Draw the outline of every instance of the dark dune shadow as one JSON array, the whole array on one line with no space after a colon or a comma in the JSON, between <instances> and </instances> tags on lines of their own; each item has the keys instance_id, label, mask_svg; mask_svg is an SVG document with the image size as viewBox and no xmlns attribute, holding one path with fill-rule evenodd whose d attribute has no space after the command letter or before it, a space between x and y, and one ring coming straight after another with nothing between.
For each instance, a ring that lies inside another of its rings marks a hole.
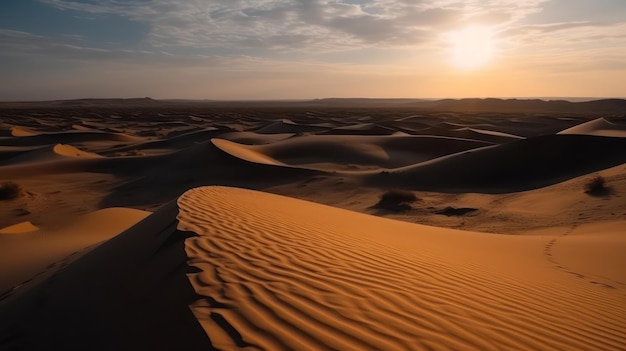
<instances>
[{"instance_id":1,"label":"dark dune shadow","mask_svg":"<svg viewBox=\"0 0 626 351\"><path fill-rule=\"evenodd\" d=\"M12 296L0 302L0 350L11 350L209 350L213 349L209 339L188 306L199 299L185 274L191 272L184 249L184 240L194 234L177 230L177 206L172 202L127 231L90 252L48 280L17 296Z\"/></svg>"},{"instance_id":2,"label":"dark dune shadow","mask_svg":"<svg viewBox=\"0 0 626 351\"><path fill-rule=\"evenodd\" d=\"M474 208L463 208L447 207L443 209L435 211L434 213L437 214L444 215L449 217L456 216L462 216L478 211L478 209Z\"/></svg>"},{"instance_id":3,"label":"dark dune shadow","mask_svg":"<svg viewBox=\"0 0 626 351\"><path fill-rule=\"evenodd\" d=\"M626 138L611 138L583 135L552 135L527 139L510 143L463 152L415 165L367 176L365 180L375 186L386 186L390 184L396 187L415 190L446 192L473 192L494 194L526 191L551 185L622 164L626 162Z\"/></svg>"}]
</instances>

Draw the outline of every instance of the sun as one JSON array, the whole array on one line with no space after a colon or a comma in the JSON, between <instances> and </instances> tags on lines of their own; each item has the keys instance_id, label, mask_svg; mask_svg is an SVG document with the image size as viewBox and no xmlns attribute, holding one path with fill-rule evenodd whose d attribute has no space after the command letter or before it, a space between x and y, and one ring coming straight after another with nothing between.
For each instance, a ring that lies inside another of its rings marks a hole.
<instances>
[{"instance_id":1,"label":"sun","mask_svg":"<svg viewBox=\"0 0 626 351\"><path fill-rule=\"evenodd\" d=\"M472 70L480 68L488 64L493 59L494 53L494 45L493 32L490 28L478 26L474 26L450 33L448 37L452 45L451 56L453 64L461 69L468 70Z\"/></svg>"}]
</instances>

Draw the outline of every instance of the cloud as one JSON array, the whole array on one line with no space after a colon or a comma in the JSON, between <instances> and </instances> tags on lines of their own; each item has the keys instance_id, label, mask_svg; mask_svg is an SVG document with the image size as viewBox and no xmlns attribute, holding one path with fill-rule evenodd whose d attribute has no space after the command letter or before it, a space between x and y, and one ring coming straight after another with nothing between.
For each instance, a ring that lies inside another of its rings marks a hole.
<instances>
[{"instance_id":1,"label":"cloud","mask_svg":"<svg viewBox=\"0 0 626 351\"><path fill-rule=\"evenodd\" d=\"M0 29L0 56L8 56L37 58L37 57L49 60L80 61L107 61L111 60L130 63L134 62L139 63L161 62L162 60L173 56L165 52L160 52L136 50L112 50L90 47L85 47L78 44L82 42L80 36L65 36L61 38L52 38L19 31Z\"/></svg>"},{"instance_id":2,"label":"cloud","mask_svg":"<svg viewBox=\"0 0 626 351\"><path fill-rule=\"evenodd\" d=\"M512 0L462 1L440 0L431 1L413 0L372 0L354 1L320 0L190 0L173 2L168 0L133 0L123 1L111 0L87 1L59 0L39 0L58 8L94 14L113 14L149 24L151 28L149 40L153 46L188 46L198 48L259 48L285 50L340 51L350 48L419 46L436 41L440 32L448 30L474 22L493 25L503 25L538 10L538 5L545 0Z\"/></svg>"},{"instance_id":3,"label":"cloud","mask_svg":"<svg viewBox=\"0 0 626 351\"><path fill-rule=\"evenodd\" d=\"M66 38L66 42L56 38L36 35L19 31L0 29L0 57L11 58L18 62L25 63L39 62L49 65L61 63L68 67L75 67L83 65L96 69L105 69L109 67L124 67L130 69L150 67L157 70L191 70L195 72L206 72L218 70L236 72L279 72L286 73L324 71L330 72L349 71L351 67L367 67L363 64L346 66L342 64L327 63L311 60L288 61L247 55L224 55L182 54L164 51L105 49L84 46L80 46L80 38Z\"/></svg>"}]
</instances>

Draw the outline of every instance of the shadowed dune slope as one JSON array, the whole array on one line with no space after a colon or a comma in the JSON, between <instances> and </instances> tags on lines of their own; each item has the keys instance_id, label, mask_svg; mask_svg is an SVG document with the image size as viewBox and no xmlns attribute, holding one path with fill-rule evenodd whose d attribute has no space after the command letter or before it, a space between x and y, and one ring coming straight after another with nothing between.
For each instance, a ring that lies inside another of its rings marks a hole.
<instances>
[{"instance_id":1,"label":"shadowed dune slope","mask_svg":"<svg viewBox=\"0 0 626 351\"><path fill-rule=\"evenodd\" d=\"M487 142L497 144L501 144L518 140L524 138L519 136L506 133L463 127L465 128L442 128L441 126L437 126L419 131L413 134L426 135L432 135L445 136L455 138L461 138Z\"/></svg>"},{"instance_id":2,"label":"shadowed dune slope","mask_svg":"<svg viewBox=\"0 0 626 351\"><path fill-rule=\"evenodd\" d=\"M66 218L64 223L48 229L40 229L27 222L19 224L24 233L6 234L0 234L0 293L9 289L44 271L50 265L87 247L109 239L130 227L151 213L139 210L126 208L109 208L92 212L77 218ZM8 229L4 228L0 233Z\"/></svg>"},{"instance_id":3,"label":"shadowed dune slope","mask_svg":"<svg viewBox=\"0 0 626 351\"><path fill-rule=\"evenodd\" d=\"M129 151L139 151L160 149L165 150L178 150L192 145L195 143L203 142L210 138L225 132L217 128L205 128L201 130L197 130L179 135L163 140L155 140L118 147L107 149L105 155Z\"/></svg>"},{"instance_id":4,"label":"shadowed dune slope","mask_svg":"<svg viewBox=\"0 0 626 351\"><path fill-rule=\"evenodd\" d=\"M302 166L320 164L333 164L338 168L350 165L373 166L383 168L394 168L414 164L445 155L490 145L489 143L471 140L431 136L338 136L317 135L311 136L296 137L266 145L250 146L233 144L230 152L235 153L238 149L240 154L248 153L265 156L283 163L295 166Z\"/></svg>"},{"instance_id":5,"label":"shadowed dune slope","mask_svg":"<svg viewBox=\"0 0 626 351\"><path fill-rule=\"evenodd\" d=\"M397 130L372 123L362 123L358 124L344 126L338 127L326 131L319 134L332 135L389 135L393 134Z\"/></svg>"},{"instance_id":6,"label":"shadowed dune slope","mask_svg":"<svg viewBox=\"0 0 626 351\"><path fill-rule=\"evenodd\" d=\"M497 193L523 191L550 185L585 174L626 163L626 139L583 135L552 135L528 139L502 145L483 148L447 156L420 164L406 167L383 173L373 174L366 177L367 181L380 185L406 187L412 189L452 192L474 192Z\"/></svg>"},{"instance_id":7,"label":"shadowed dune slope","mask_svg":"<svg viewBox=\"0 0 626 351\"><path fill-rule=\"evenodd\" d=\"M288 119L283 119L270 122L258 129L253 131L260 134L274 134L295 133L318 132L326 129L326 128L314 126L304 125L296 123Z\"/></svg>"},{"instance_id":8,"label":"shadowed dune slope","mask_svg":"<svg viewBox=\"0 0 626 351\"><path fill-rule=\"evenodd\" d=\"M227 140L241 144L251 145L255 145L268 144L281 140L289 138L296 135L292 133L270 134L262 134L251 132L233 132L219 135L219 138Z\"/></svg>"},{"instance_id":9,"label":"shadowed dune slope","mask_svg":"<svg viewBox=\"0 0 626 351\"><path fill-rule=\"evenodd\" d=\"M87 142L104 141L133 142L141 141L141 138L119 133L94 132L78 131L68 131L66 132L50 133L16 137L0 137L0 145L7 146L20 146L41 145L65 143Z\"/></svg>"},{"instance_id":10,"label":"shadowed dune slope","mask_svg":"<svg viewBox=\"0 0 626 351\"><path fill-rule=\"evenodd\" d=\"M0 162L13 158L28 152L36 150L42 148L38 146L0 146Z\"/></svg>"},{"instance_id":11,"label":"shadowed dune slope","mask_svg":"<svg viewBox=\"0 0 626 351\"><path fill-rule=\"evenodd\" d=\"M15 177L31 174L52 174L82 172L104 173L135 176L150 175L157 177L173 174L183 174L187 177L194 175L222 175L236 177L240 171L245 176L244 167L252 164L231 155L218 148L210 140L200 143L196 143L184 149L163 155L132 157L49 157L39 155L40 151L46 154L52 151L47 147L28 152L24 156L29 160L28 164L19 164L10 159L7 166L2 169L4 175ZM74 150L69 146L60 151Z\"/></svg>"},{"instance_id":12,"label":"shadowed dune slope","mask_svg":"<svg viewBox=\"0 0 626 351\"><path fill-rule=\"evenodd\" d=\"M170 203L132 228L81 257L50 279L17 296L11 296L0 302L0 349L5 350L149 350L212 350L211 346L197 321L187 306L197 298L186 276L189 268L185 263L184 240L191 234L178 231L176 217L177 209L175 203Z\"/></svg>"},{"instance_id":13,"label":"shadowed dune slope","mask_svg":"<svg viewBox=\"0 0 626 351\"><path fill-rule=\"evenodd\" d=\"M545 257L544 248L549 239L539 236L505 236L456 231L388 220L274 195L233 188L207 187L190 190L179 199L179 228L198 233L185 242L190 264L201 271L188 276L197 293L204 297L192 305L193 313L200 321L213 345L219 349L314 350L330 349L349 350L458 349L467 350L530 349L618 349L626 347L626 333L622 287L608 288L592 284L560 270Z\"/></svg>"},{"instance_id":14,"label":"shadowed dune slope","mask_svg":"<svg viewBox=\"0 0 626 351\"><path fill-rule=\"evenodd\" d=\"M304 179L325 173L319 171L286 166L263 155L241 149L240 145L225 140L213 139L187 148L169 155L115 160L110 161L125 161L129 162L120 165L119 173L131 175L134 179L118 188L104 199L101 205L105 207L116 206L132 206L158 203L162 201L168 201L180 195L189 188L204 185L222 185L250 187L254 188L277 185ZM111 169L102 164L97 169L103 172ZM113 162L108 166L113 166Z\"/></svg>"}]
</instances>

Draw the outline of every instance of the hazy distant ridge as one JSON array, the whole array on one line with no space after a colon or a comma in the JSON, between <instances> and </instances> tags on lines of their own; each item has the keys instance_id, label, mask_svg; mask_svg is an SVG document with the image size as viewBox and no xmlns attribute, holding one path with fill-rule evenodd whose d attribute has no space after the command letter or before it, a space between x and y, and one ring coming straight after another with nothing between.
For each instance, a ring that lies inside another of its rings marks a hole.
<instances>
[{"instance_id":1,"label":"hazy distant ridge","mask_svg":"<svg viewBox=\"0 0 626 351\"><path fill-rule=\"evenodd\" d=\"M69 108L92 107L100 108L111 107L119 108L124 107L130 107L134 108L143 107L157 108L162 107L225 107L232 108L243 107L247 108L262 107L291 108L404 108L428 111L461 112L548 113L577 113L626 114L626 99L604 99L580 102L574 102L563 100L476 98L431 100L421 99L388 99L366 98L329 98L309 100L262 100L254 101L250 100L234 101L200 100L158 100L147 98L83 99L34 102L0 102L0 108Z\"/></svg>"}]
</instances>

